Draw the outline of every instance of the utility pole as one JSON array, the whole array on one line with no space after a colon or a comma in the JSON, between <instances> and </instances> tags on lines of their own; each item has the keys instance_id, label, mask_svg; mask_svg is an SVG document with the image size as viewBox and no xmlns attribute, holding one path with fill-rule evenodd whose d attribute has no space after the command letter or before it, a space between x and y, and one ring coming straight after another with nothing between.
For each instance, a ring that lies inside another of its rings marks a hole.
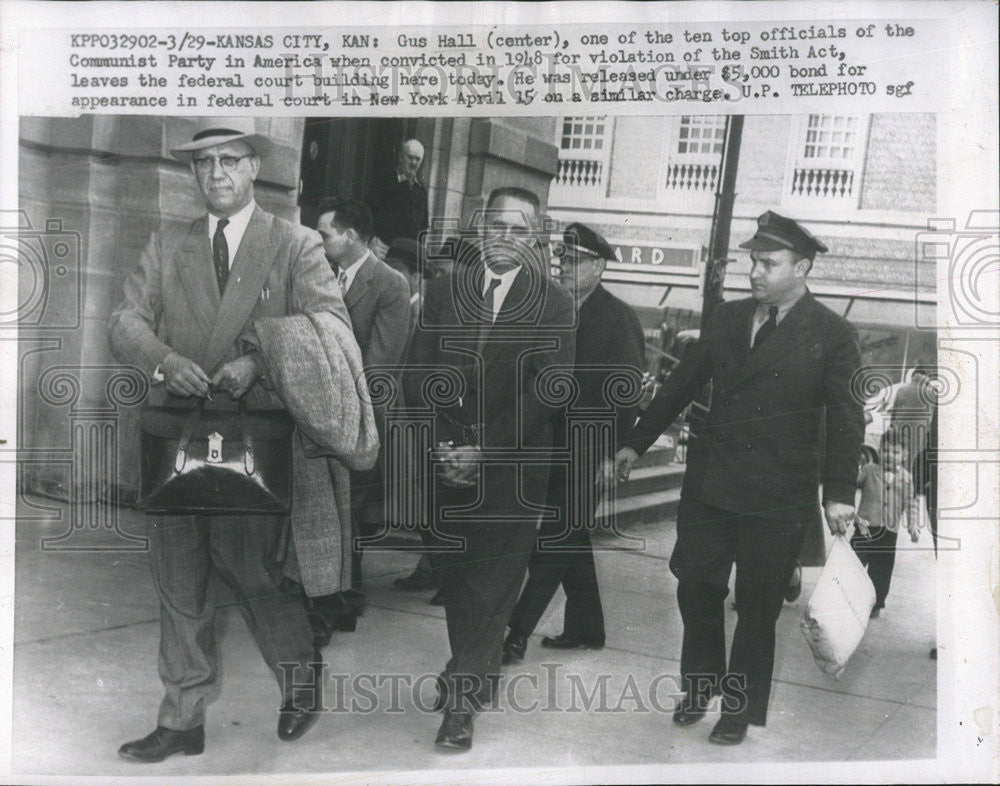
<instances>
[{"instance_id":1,"label":"utility pole","mask_svg":"<svg viewBox=\"0 0 1000 786\"><path fill-rule=\"evenodd\" d=\"M727 118L721 162L722 175L716 195L709 246L709 253L705 271L701 320L701 327L705 327L715 305L723 301L724 282L729 250L731 225L744 119L744 115L732 115Z\"/></svg>"}]
</instances>

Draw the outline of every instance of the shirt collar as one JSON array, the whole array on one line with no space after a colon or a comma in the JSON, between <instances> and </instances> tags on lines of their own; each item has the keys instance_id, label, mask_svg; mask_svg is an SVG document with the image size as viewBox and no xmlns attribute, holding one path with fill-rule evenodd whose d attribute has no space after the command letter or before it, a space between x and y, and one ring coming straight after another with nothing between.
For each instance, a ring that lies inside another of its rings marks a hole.
<instances>
[{"instance_id":1,"label":"shirt collar","mask_svg":"<svg viewBox=\"0 0 1000 786\"><path fill-rule=\"evenodd\" d=\"M256 206L255 200L251 199L251 201L239 211L228 218L229 223L224 229L228 239L231 233L235 233L234 237L241 238L244 233ZM209 212L208 217L208 229L210 237L214 235L218 223L221 218Z\"/></svg>"},{"instance_id":2,"label":"shirt collar","mask_svg":"<svg viewBox=\"0 0 1000 786\"><path fill-rule=\"evenodd\" d=\"M799 297L792 301L778 307L776 322L780 323L795 305L805 296L806 292L804 291ZM770 306L762 303L758 303L755 313L755 320L760 321L766 321Z\"/></svg>"},{"instance_id":3,"label":"shirt collar","mask_svg":"<svg viewBox=\"0 0 1000 786\"><path fill-rule=\"evenodd\" d=\"M357 260L347 267L341 267L340 271L344 274L346 281L344 288L344 293L350 288L362 264L372 255L370 250L366 249L365 253Z\"/></svg>"}]
</instances>

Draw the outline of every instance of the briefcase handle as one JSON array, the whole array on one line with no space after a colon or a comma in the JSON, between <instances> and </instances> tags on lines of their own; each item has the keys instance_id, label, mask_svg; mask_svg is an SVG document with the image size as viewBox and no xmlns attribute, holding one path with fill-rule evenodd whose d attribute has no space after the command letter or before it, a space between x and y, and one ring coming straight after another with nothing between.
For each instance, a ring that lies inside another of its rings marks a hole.
<instances>
[{"instance_id":1,"label":"briefcase handle","mask_svg":"<svg viewBox=\"0 0 1000 786\"><path fill-rule=\"evenodd\" d=\"M200 422L207 399L203 396L185 420L179 439L177 451L175 458L174 469L178 474L183 470L187 459L187 450L195 429ZM244 416L245 410L245 400L240 398L236 416L241 439L245 447L244 454L244 468L247 475L252 476L255 470L255 460L252 447L249 439ZM210 439L207 461L213 464L213 456L217 461L221 461L221 449L214 454ZM211 385L209 393L214 392Z\"/></svg>"}]
</instances>

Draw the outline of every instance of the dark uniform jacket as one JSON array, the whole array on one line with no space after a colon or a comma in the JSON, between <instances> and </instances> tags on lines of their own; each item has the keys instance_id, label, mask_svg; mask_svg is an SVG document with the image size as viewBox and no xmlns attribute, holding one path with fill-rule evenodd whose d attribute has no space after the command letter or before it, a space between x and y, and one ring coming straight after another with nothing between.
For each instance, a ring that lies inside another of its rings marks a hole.
<instances>
[{"instance_id":1,"label":"dark uniform jacket","mask_svg":"<svg viewBox=\"0 0 1000 786\"><path fill-rule=\"evenodd\" d=\"M819 515L817 487L822 482L824 500L854 505L858 461L864 428L862 405L851 394L851 381L861 362L856 331L843 319L806 292L757 351L750 352L750 333L757 302L751 298L720 304L703 334L666 381L627 441L639 452L644 452L687 406L710 378L713 384L712 405L696 449L689 452L682 495L728 511L784 520L814 518ZM825 421L825 442L819 431Z\"/></svg>"}]
</instances>

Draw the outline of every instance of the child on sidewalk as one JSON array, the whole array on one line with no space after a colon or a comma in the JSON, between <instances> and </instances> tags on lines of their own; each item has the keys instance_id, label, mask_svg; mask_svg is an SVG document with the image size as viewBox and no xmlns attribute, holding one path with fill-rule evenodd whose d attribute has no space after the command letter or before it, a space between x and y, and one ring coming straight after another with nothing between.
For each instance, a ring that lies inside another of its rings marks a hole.
<instances>
[{"instance_id":1,"label":"child on sidewalk","mask_svg":"<svg viewBox=\"0 0 1000 786\"><path fill-rule=\"evenodd\" d=\"M888 595L895 558L896 543L900 520L905 517L907 529L913 542L919 539L920 522L912 477L905 467L908 463L907 448L902 434L891 429L884 433L880 441L881 463L869 460L863 455L858 478L861 495L858 511L859 523L851 540L851 546L867 569L876 591L876 602L871 614L872 619L878 617Z\"/></svg>"}]
</instances>

